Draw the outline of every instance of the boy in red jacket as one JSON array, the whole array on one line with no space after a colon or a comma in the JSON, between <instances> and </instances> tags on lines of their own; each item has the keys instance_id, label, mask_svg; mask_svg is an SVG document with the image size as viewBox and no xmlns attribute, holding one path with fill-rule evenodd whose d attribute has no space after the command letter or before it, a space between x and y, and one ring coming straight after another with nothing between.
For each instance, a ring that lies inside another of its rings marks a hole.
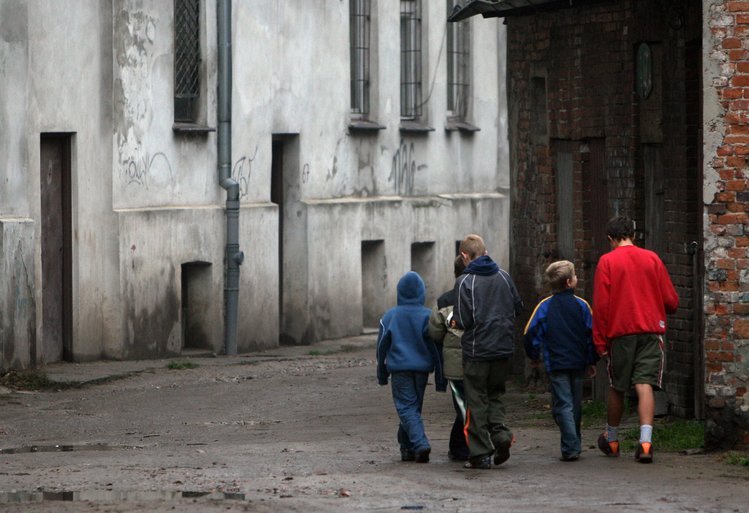
<instances>
[{"instance_id":1,"label":"boy in red jacket","mask_svg":"<svg viewBox=\"0 0 749 513\"><path fill-rule=\"evenodd\" d=\"M640 424L640 439L635 455L636 460L643 463L653 462L652 429L655 406L654 387L661 388L664 365L664 349L663 336L666 330L666 314L675 312L678 306L678 297L664 264L654 252L637 247L633 244L634 224L630 218L621 216L610 220L607 226L607 234L612 250L599 259L594 279L593 338L597 353L601 356L607 356L610 385L607 406L607 430L598 438L598 447L608 456L619 456L618 428L623 412L625 392L634 386L638 399L638 412Z\"/></svg>"}]
</instances>

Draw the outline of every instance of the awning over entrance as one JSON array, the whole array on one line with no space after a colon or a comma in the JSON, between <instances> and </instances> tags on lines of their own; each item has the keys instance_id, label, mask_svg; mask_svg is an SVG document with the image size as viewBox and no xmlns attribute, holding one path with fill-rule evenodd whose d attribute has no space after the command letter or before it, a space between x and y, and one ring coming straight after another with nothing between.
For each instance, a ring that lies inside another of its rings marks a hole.
<instances>
[{"instance_id":1,"label":"awning over entrance","mask_svg":"<svg viewBox=\"0 0 749 513\"><path fill-rule=\"evenodd\" d=\"M448 22L456 22L480 14L485 18L530 14L577 5L595 3L602 0L467 0L461 5L456 5L452 12L448 18Z\"/></svg>"}]
</instances>

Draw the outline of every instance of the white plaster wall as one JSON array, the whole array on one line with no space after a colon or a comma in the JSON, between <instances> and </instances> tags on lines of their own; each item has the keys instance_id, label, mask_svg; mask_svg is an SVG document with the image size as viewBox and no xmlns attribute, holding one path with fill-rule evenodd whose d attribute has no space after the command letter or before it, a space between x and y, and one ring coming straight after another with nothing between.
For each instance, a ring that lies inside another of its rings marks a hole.
<instances>
[{"instance_id":1,"label":"white plaster wall","mask_svg":"<svg viewBox=\"0 0 749 513\"><path fill-rule=\"evenodd\" d=\"M446 78L445 7L442 2L424 2L428 42L424 57L425 70L424 97L432 93L425 107L427 122L436 130L426 136L408 136L399 132L399 1L379 0L375 3L379 46L372 48L378 59L376 120L388 128L373 136L349 135L347 128L349 113L349 52L348 3L312 1L292 4L266 0L251 3L235 2L234 27L234 161L253 158L249 189L243 201L267 201L270 193L270 137L272 133L300 133L300 165L305 169L301 194L304 199L400 194L420 195L444 192L482 192L506 190L509 183L506 153L499 154L498 147L506 147L506 129L500 141L498 90L504 79L499 75L498 54L505 52L499 46L497 30L502 28L498 21L472 20L473 49L474 121L482 130L471 136L444 131L446 116ZM406 161L415 163L414 177L395 172L394 165Z\"/></svg>"},{"instance_id":2,"label":"white plaster wall","mask_svg":"<svg viewBox=\"0 0 749 513\"><path fill-rule=\"evenodd\" d=\"M297 279L289 290L300 297L292 302L308 341L359 333L361 326L361 240L384 239L387 264L387 292L394 302L396 281L409 267L412 242L434 241L439 278L428 285L441 291L451 286L454 243L470 231L484 235L493 256L506 267L509 202L505 194L509 181L503 124L504 106L497 96L503 87L500 24L493 21L473 21L473 122L482 130L472 135L446 131L445 7L442 2L425 2L425 121L436 129L424 137L399 132L399 0L377 0L373 41L375 120L387 128L372 135L349 134L349 55L348 2L233 1L233 46L232 174L241 186L240 243L247 256L241 271L238 347L241 351L275 346L279 336L279 222L277 205L270 203L272 137L295 134L290 182L295 186L286 249L298 253L286 275ZM173 132L173 3L159 0L69 0L61 10L59 2L0 0L0 75L8 86L0 90L1 165L0 214L6 224L26 219L23 229L4 229L4 248L30 237L34 255L29 261L35 282L35 302L40 305L40 245L36 225L39 215L39 133L63 131L72 135L74 331L74 352L79 359L157 356L181 351L181 264L193 261L209 262L215 304L211 309L210 343L220 353L223 339L223 274L225 237L224 192L217 183L216 134L188 135ZM216 2L203 1L203 113L206 126L216 127ZM35 330L39 332L41 314L37 308Z\"/></svg>"},{"instance_id":3,"label":"white plaster wall","mask_svg":"<svg viewBox=\"0 0 749 513\"><path fill-rule=\"evenodd\" d=\"M0 0L0 370L29 365L36 350L35 335L36 323L34 247L34 227L30 215L29 201L33 198L28 182L28 158L24 144L27 123L26 112L28 81L27 71L28 61L28 5L12 0Z\"/></svg>"},{"instance_id":4,"label":"white plaster wall","mask_svg":"<svg viewBox=\"0 0 749 513\"><path fill-rule=\"evenodd\" d=\"M116 218L112 212L112 190L110 169L111 151L111 3L79 0L66 2L64 10L55 1L28 1L29 80L28 126L26 134L26 149L29 164L28 183L34 200L31 205L31 217L40 219L39 188L39 134L46 132L64 132L73 134L71 179L73 239L73 351L76 359L100 358L119 341L119 298L118 294ZM40 244L37 240L37 263L41 259ZM37 304L41 304L41 286L37 291ZM38 318L37 332L41 333L41 313ZM41 283L41 276L37 273L37 283Z\"/></svg>"},{"instance_id":5,"label":"white plaster wall","mask_svg":"<svg viewBox=\"0 0 749 513\"><path fill-rule=\"evenodd\" d=\"M471 135L443 130L447 115L446 76L445 5L441 2L424 2L424 77L425 121L436 130L422 137L399 131L400 57L399 0L373 1L372 57L374 65L372 118L387 128L371 135L349 133L349 47L348 2L281 3L270 0L251 3L234 2L234 55L233 152L234 170L241 168L248 187L241 189L243 205L268 202L271 188L271 144L273 134L299 134L293 156L298 159L298 194L303 206L296 225L293 216L284 223L304 272L292 269L298 287L307 293L290 308L305 304L307 329L295 328L297 337L317 339L355 334L361 329L362 307L361 278L361 240L385 240L390 294L394 302L396 281L410 266L411 243L434 241L441 283L431 284L441 291L451 286L455 241L472 232L482 233L499 263L508 266L509 169L505 102L499 97L504 88L504 28L498 20L472 20L473 66L473 122L482 130ZM262 296L272 298L272 290Z\"/></svg>"},{"instance_id":6,"label":"white plaster wall","mask_svg":"<svg viewBox=\"0 0 749 513\"><path fill-rule=\"evenodd\" d=\"M174 65L173 48L173 3L160 0L115 0L113 4L114 28L114 129L112 173L113 187L113 202L115 209L214 205L222 201L222 189L217 186L216 147L215 133L196 135L177 134L173 130L174 117L173 102ZM204 34L202 38L204 98L201 99L207 126L215 128L216 96L216 25L215 2L203 1Z\"/></svg>"},{"instance_id":7,"label":"white plaster wall","mask_svg":"<svg viewBox=\"0 0 749 513\"><path fill-rule=\"evenodd\" d=\"M26 4L12 0L0 0L0 84L0 140L0 216L27 216L29 212L29 196L27 186L27 156L22 145L25 138L26 124L28 46L28 12Z\"/></svg>"}]
</instances>

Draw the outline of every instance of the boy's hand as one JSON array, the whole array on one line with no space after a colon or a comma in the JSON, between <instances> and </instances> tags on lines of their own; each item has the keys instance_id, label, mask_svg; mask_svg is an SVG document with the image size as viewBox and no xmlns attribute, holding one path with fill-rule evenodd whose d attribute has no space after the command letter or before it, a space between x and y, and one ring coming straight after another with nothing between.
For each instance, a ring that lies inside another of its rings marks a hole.
<instances>
[{"instance_id":1,"label":"boy's hand","mask_svg":"<svg viewBox=\"0 0 749 513\"><path fill-rule=\"evenodd\" d=\"M587 377L592 378L596 376L597 372L597 370L595 365L589 365L586 370L586 373Z\"/></svg>"},{"instance_id":2,"label":"boy's hand","mask_svg":"<svg viewBox=\"0 0 749 513\"><path fill-rule=\"evenodd\" d=\"M388 384L388 379L386 378L382 379L378 379L378 383L380 386L384 386Z\"/></svg>"}]
</instances>

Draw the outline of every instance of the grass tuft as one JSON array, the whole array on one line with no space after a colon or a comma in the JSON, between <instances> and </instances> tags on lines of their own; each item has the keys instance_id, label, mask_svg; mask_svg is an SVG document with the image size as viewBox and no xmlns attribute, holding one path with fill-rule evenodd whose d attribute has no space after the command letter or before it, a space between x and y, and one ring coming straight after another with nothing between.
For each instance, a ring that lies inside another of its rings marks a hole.
<instances>
[{"instance_id":1,"label":"grass tuft","mask_svg":"<svg viewBox=\"0 0 749 513\"><path fill-rule=\"evenodd\" d=\"M167 366L168 369L175 370L180 370L193 369L198 367L199 365L192 362L181 362L171 361Z\"/></svg>"},{"instance_id":2,"label":"grass tuft","mask_svg":"<svg viewBox=\"0 0 749 513\"><path fill-rule=\"evenodd\" d=\"M588 401L584 401L582 405L582 423L583 427L593 427L605 425L607 417L607 409L605 401L595 400L590 400Z\"/></svg>"},{"instance_id":3,"label":"grass tuft","mask_svg":"<svg viewBox=\"0 0 749 513\"><path fill-rule=\"evenodd\" d=\"M49 380L45 372L40 370L28 370L16 371L12 370L0 376L0 385L4 386L10 389L17 390L48 390L60 388L66 386L64 384Z\"/></svg>"},{"instance_id":4,"label":"grass tuft","mask_svg":"<svg viewBox=\"0 0 749 513\"><path fill-rule=\"evenodd\" d=\"M725 461L726 464L733 465L749 467L749 455L738 452L732 451L727 454Z\"/></svg>"},{"instance_id":5,"label":"grass tuft","mask_svg":"<svg viewBox=\"0 0 749 513\"><path fill-rule=\"evenodd\" d=\"M704 442L704 423L699 421L677 419L679 420L669 420L655 424L653 428L653 440L656 451L671 452L678 452L702 447ZM634 451L639 440L639 427L635 427L620 432L621 451Z\"/></svg>"}]
</instances>

